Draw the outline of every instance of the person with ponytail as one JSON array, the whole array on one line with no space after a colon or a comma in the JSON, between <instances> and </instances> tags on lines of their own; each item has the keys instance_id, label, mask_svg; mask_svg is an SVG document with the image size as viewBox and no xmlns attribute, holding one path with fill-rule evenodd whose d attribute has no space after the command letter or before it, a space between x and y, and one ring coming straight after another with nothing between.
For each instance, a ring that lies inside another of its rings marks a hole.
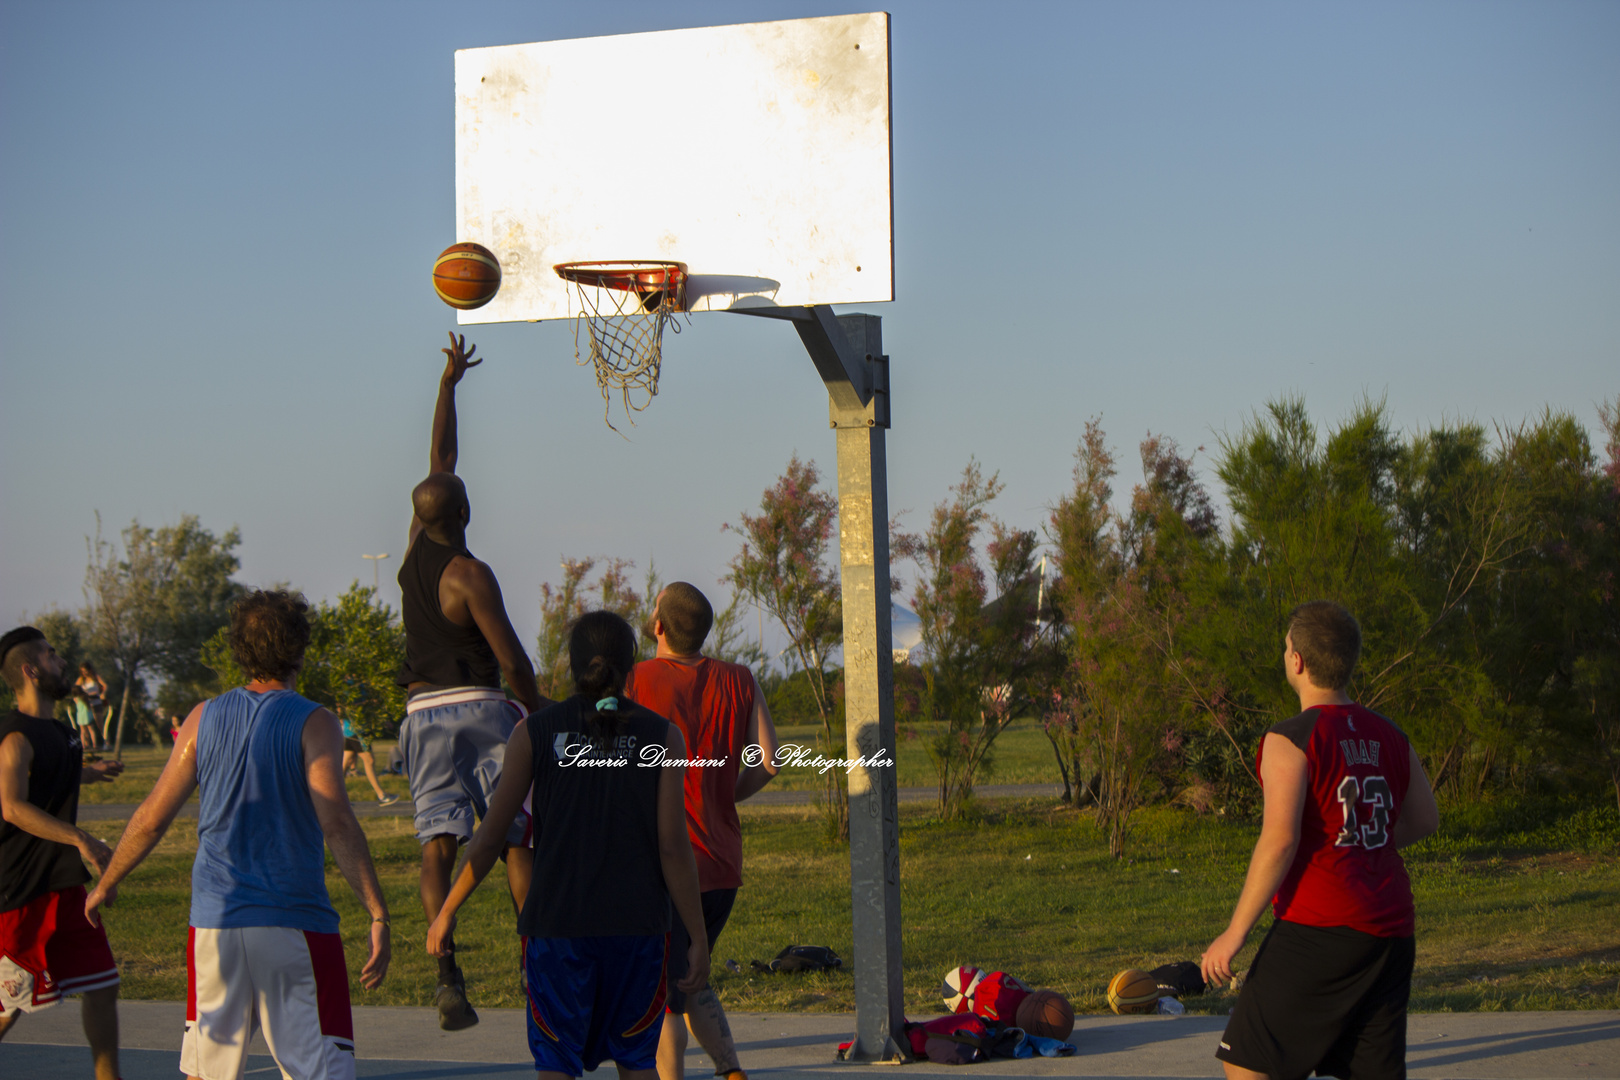
<instances>
[{"instance_id":1,"label":"person with ponytail","mask_svg":"<svg viewBox=\"0 0 1620 1080\"><path fill-rule=\"evenodd\" d=\"M654 1080L665 1007L672 906L686 926L704 927L696 865L687 831L684 798L686 742L679 728L624 696L624 685L635 663L636 633L618 614L599 610L582 616L570 630L569 651L575 694L524 719L507 743L504 768L485 817L469 844L467 862L427 935L428 953L442 956L454 928L456 913L495 863L533 786L534 876L516 928L523 939L521 970L528 1001L528 1042L540 1078L577 1077L611 1057L624 1080ZM708 937L699 931L686 950L687 975L676 985L693 994L708 984Z\"/></svg>"}]
</instances>

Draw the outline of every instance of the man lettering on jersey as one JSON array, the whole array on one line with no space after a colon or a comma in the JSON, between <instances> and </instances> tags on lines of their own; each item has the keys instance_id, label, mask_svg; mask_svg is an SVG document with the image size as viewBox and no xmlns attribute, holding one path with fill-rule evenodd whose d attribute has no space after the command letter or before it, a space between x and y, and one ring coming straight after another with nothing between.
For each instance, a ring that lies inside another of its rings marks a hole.
<instances>
[{"instance_id":1,"label":"man lettering on jersey","mask_svg":"<svg viewBox=\"0 0 1620 1080\"><path fill-rule=\"evenodd\" d=\"M430 445L430 475L415 487L409 545L399 573L407 656L397 681L408 690L407 714L399 733L414 806L416 835L423 848L419 892L430 925L437 917L449 892L458 848L473 836L475 819L484 817L501 771L506 744L520 719L550 702L539 695L530 660L512 628L495 574L468 551L465 536L471 508L463 482L455 474L458 452L455 388L469 367L480 364L463 340L452 333L433 418ZM451 941L447 939L440 963L435 1000L444 1030L459 1030L477 1023ZM504 853L513 903L520 908L529 891L533 851L523 845L529 822L521 813L512 824ZM502 675L518 701L509 701L501 686Z\"/></svg>"},{"instance_id":2,"label":"man lettering on jersey","mask_svg":"<svg viewBox=\"0 0 1620 1080\"><path fill-rule=\"evenodd\" d=\"M103 928L83 917L87 861L103 872L112 853L105 843L75 826L80 784L114 780L124 769L120 762L83 763L83 748L75 732L53 720L55 703L73 693L65 663L39 629L21 626L0 636L0 673L16 696L16 709L0 717L0 935L0 1040L14 1027L23 1013L52 1007L65 995L82 994L81 1018L92 1053L97 1080L115 1080L118 1075L118 971Z\"/></svg>"},{"instance_id":3,"label":"man lettering on jersey","mask_svg":"<svg viewBox=\"0 0 1620 1080\"><path fill-rule=\"evenodd\" d=\"M1283 659L1287 680L1299 698L1301 713L1274 726L1264 737L1257 762L1264 791L1264 819L1243 890L1228 927L1203 954L1203 975L1211 985L1232 978L1232 962L1268 902L1276 916L1252 963L1217 1053L1229 1078L1292 1078L1318 1074L1358 1079L1405 1076L1406 1013L1414 958L1414 908L1410 884L1398 849L1430 835L1438 826L1438 812L1430 784L1409 741L1391 721L1353 702L1346 693L1360 650L1360 629L1351 614L1337 604L1314 600L1291 612Z\"/></svg>"},{"instance_id":4,"label":"man lettering on jersey","mask_svg":"<svg viewBox=\"0 0 1620 1080\"><path fill-rule=\"evenodd\" d=\"M234 607L229 632L230 650L250 682L196 706L182 725L164 771L129 823L104 875L83 906L83 917L92 917L121 881L155 848L192 792L198 792L197 850L191 879L187 1014L179 1069L199 1080L231 1080L242 1076L255 1025L261 1028L283 1075L301 1080L354 1080L356 1068L348 976L336 913L326 889L325 849L370 915L370 954L361 971L361 985L375 989L384 978L390 957L389 915L364 836L348 801L342 774L343 734L337 717L293 689L310 636L306 602L295 594L253 591Z\"/></svg>"},{"instance_id":5,"label":"man lettering on jersey","mask_svg":"<svg viewBox=\"0 0 1620 1080\"><path fill-rule=\"evenodd\" d=\"M636 665L625 695L682 728L690 760L722 760L724 765L687 768L684 786L688 832L697 863L703 913L711 954L742 882L740 825L735 804L761 790L778 771L776 733L757 680L749 668L704 657L700 651L713 623L712 607L702 593L689 583L675 582L658 595L650 630L658 645L655 658ZM676 984L685 974L684 959L690 938L678 917L672 928L667 1010L658 1053L659 1080L683 1080L688 1027L712 1059L717 1076L745 1080L723 1008L711 986L689 996ZM758 745L757 765L743 766L743 750Z\"/></svg>"}]
</instances>

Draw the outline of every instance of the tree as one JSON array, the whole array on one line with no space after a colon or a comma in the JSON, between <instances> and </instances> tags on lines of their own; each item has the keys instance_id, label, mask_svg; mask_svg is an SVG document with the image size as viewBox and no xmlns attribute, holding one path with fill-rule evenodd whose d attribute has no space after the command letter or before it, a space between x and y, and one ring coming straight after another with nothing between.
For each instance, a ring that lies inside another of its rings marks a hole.
<instances>
[{"instance_id":1,"label":"tree","mask_svg":"<svg viewBox=\"0 0 1620 1080\"><path fill-rule=\"evenodd\" d=\"M762 494L759 515L740 514L739 524L723 526L741 534L741 545L723 579L780 623L799 667L809 679L820 725L823 752L841 755L842 743L837 730L828 671L830 654L842 643L841 589L837 573L827 559L838 511L836 498L819 489L820 477L814 462L801 462L795 453L777 482ZM847 802L842 771L833 769L824 774L823 806L831 832L843 840L848 837Z\"/></svg>"},{"instance_id":2,"label":"tree","mask_svg":"<svg viewBox=\"0 0 1620 1080\"><path fill-rule=\"evenodd\" d=\"M229 609L243 589L230 578L240 566L234 553L241 536L235 527L218 537L201 527L198 517L186 514L178 525L153 530L134 521L121 533L122 551L102 538L98 513L96 540L87 540L89 559L84 586L88 603L82 614L90 647L108 658L121 683L113 755L120 754L129 707L144 670L166 677L202 676L198 658L202 645L229 620Z\"/></svg>"},{"instance_id":3,"label":"tree","mask_svg":"<svg viewBox=\"0 0 1620 1080\"><path fill-rule=\"evenodd\" d=\"M334 602L322 601L312 612L310 645L298 682L300 693L340 712L366 741L397 736L399 725L405 714L406 695L396 678L405 658L405 638L401 616L377 598L376 589L355 582Z\"/></svg>"},{"instance_id":4,"label":"tree","mask_svg":"<svg viewBox=\"0 0 1620 1080\"><path fill-rule=\"evenodd\" d=\"M294 685L299 693L335 711L341 709L343 717L368 741L396 736L405 711L406 695L395 679L404 659L404 632L400 614L378 600L376 591L355 581L335 602L321 601L309 610L310 641ZM221 626L198 652L197 664L211 673L210 684L198 695L211 697L249 681L234 659L228 640L228 626Z\"/></svg>"},{"instance_id":5,"label":"tree","mask_svg":"<svg viewBox=\"0 0 1620 1080\"><path fill-rule=\"evenodd\" d=\"M661 587L655 565L651 561L640 592L630 584L629 573L636 564L627 559L596 557L581 559L566 557L562 560L563 580L560 586L541 584L541 627L537 640L537 682L541 693L558 701L574 693L568 655L568 633L574 622L589 610L607 610L617 612L642 634L638 638L638 660L650 657L655 646L646 630ZM600 563L604 567L595 582L587 583L590 574Z\"/></svg>"},{"instance_id":6,"label":"tree","mask_svg":"<svg viewBox=\"0 0 1620 1080\"><path fill-rule=\"evenodd\" d=\"M1037 536L992 519L986 509L1003 488L995 474L985 479L977 462L970 460L951 497L936 506L923 536L896 536L892 547L918 564L922 572L912 597L922 636L922 714L938 726L925 743L938 776L938 806L942 817L961 817L969 811L975 782L994 767L993 747L998 736L1031 705L1041 668L1049 660L1038 617ZM987 527L991 535L982 552L992 571L988 577L979 551L980 535Z\"/></svg>"},{"instance_id":7,"label":"tree","mask_svg":"<svg viewBox=\"0 0 1620 1080\"><path fill-rule=\"evenodd\" d=\"M1588 589L1596 603L1596 615L1582 641L1572 672L1582 711L1589 724L1618 809L1620 805L1620 394L1611 402L1604 402L1598 411L1605 430L1607 459L1593 482L1595 511L1588 535L1595 556L1588 568Z\"/></svg>"},{"instance_id":8,"label":"tree","mask_svg":"<svg viewBox=\"0 0 1620 1080\"><path fill-rule=\"evenodd\" d=\"M1058 554L1059 576L1054 591L1067 631L1067 665L1054 690L1046 724L1073 756L1077 793L1094 801L1113 856L1123 856L1133 811L1150 796L1153 784L1168 788L1176 784L1169 757L1185 743L1185 728L1201 710L1208 711L1212 697L1182 638L1192 608L1187 589L1216 551L1219 538L1211 502L1194 474L1191 456L1183 456L1173 440L1149 435L1140 446L1144 482L1134 488L1128 514L1120 517L1110 507L1115 464L1098 422L1089 422L1077 451L1074 489L1053 510L1050 529Z\"/></svg>"}]
</instances>

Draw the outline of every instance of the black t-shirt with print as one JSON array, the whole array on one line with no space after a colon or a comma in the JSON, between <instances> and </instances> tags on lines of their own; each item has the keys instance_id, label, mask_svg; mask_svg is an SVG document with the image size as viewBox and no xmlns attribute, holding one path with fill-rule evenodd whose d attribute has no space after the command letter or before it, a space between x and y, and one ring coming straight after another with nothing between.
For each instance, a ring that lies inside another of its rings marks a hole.
<instances>
[{"instance_id":1,"label":"black t-shirt with print","mask_svg":"<svg viewBox=\"0 0 1620 1080\"><path fill-rule=\"evenodd\" d=\"M663 934L670 930L670 900L663 876L658 844L657 799L662 768L652 763L668 744L670 722L621 697L614 737L602 749L593 746L587 733L595 704L576 694L527 718L534 759L533 815L535 843L532 886L517 925L520 933L531 938Z\"/></svg>"}]
</instances>

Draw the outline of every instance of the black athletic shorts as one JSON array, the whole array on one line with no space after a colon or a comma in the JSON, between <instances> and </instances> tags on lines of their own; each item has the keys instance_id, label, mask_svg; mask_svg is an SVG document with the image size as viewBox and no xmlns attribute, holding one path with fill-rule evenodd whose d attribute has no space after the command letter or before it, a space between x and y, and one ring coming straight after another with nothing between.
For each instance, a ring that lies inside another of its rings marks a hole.
<instances>
[{"instance_id":1,"label":"black athletic shorts","mask_svg":"<svg viewBox=\"0 0 1620 1080\"><path fill-rule=\"evenodd\" d=\"M1220 1060L1282 1080L1308 1077L1311 1072L1351 1080L1381 1080L1406 1077L1406 1019L1414 957L1413 937L1382 938L1344 927L1322 928L1277 920L1267 934L1252 963L1216 1055Z\"/></svg>"},{"instance_id":2,"label":"black athletic shorts","mask_svg":"<svg viewBox=\"0 0 1620 1080\"><path fill-rule=\"evenodd\" d=\"M686 1012L686 994L676 988L676 982L687 974L687 954L691 941L677 911L673 914L668 965L667 988L667 1008L669 1012L682 1013ZM735 901L737 888L712 890L701 893L701 901L711 959L711 971L717 964L713 957L716 941L727 922Z\"/></svg>"}]
</instances>

